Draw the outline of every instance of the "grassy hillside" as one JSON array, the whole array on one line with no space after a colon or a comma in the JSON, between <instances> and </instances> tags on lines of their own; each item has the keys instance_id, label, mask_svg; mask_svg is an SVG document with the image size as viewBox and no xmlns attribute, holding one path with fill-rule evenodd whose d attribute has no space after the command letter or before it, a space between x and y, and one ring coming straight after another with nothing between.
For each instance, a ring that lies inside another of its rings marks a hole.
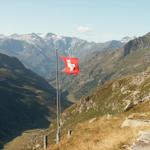
<instances>
[{"instance_id":1,"label":"grassy hillside","mask_svg":"<svg viewBox=\"0 0 150 150\"><path fill-rule=\"evenodd\" d=\"M150 126L146 126L128 127L123 128L121 127L123 123L126 119L127 118L131 116L136 116L137 121L138 120L140 119L143 120L150 119L150 101L145 101L147 102L142 103L137 106L135 106L133 110L126 113L124 113L116 115L109 115L101 117L95 117L89 120L83 121L82 123L78 123L74 128L70 128L72 129L72 135L69 139L66 134L64 134L59 145L51 144L48 150L78 150L88 150L86 149L93 150L127 150L131 148L132 146L136 141L139 136L139 133L146 132L150 131ZM141 115L143 118L141 119ZM133 120L136 118L132 118ZM143 147L144 149L144 144Z\"/></svg>"},{"instance_id":2,"label":"grassy hillside","mask_svg":"<svg viewBox=\"0 0 150 150\"><path fill-rule=\"evenodd\" d=\"M87 97L81 99L80 101L69 108L63 113L62 140L60 145L54 145L53 140L54 142L54 136L56 131L55 128L55 121L53 125L50 130L49 142L50 146L50 150L57 150L60 148L63 150L67 150L71 149L76 150L84 150L88 149L93 150L103 149L108 150L118 150L123 149L123 145L131 145L140 130L144 131L150 129L150 126L145 127L129 128L121 128L122 123L128 116L132 115L133 118L140 119L143 115L143 119L150 119L150 101L149 103L150 97L150 69L145 70L147 71L137 74L133 74L126 76L120 78L116 80L112 80L97 88L94 93ZM71 138L67 139L67 131L71 129L73 133ZM109 144L107 143L112 142Z\"/></svg>"}]
</instances>

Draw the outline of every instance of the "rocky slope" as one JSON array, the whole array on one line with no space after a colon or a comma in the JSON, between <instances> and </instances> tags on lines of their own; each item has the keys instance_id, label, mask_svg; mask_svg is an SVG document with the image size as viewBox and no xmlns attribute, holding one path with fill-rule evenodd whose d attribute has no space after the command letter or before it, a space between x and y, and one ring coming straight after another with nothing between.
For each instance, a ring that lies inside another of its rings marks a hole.
<instances>
[{"instance_id":1,"label":"rocky slope","mask_svg":"<svg viewBox=\"0 0 150 150\"><path fill-rule=\"evenodd\" d=\"M137 38L135 38L135 39L128 42L124 47L124 56L128 55L130 53L139 49L146 49L150 47L150 33L145 34L147 35Z\"/></svg>"},{"instance_id":2,"label":"rocky slope","mask_svg":"<svg viewBox=\"0 0 150 150\"><path fill-rule=\"evenodd\" d=\"M49 135L49 142L50 146L49 150L55 150L60 148L63 150L70 150L68 149L77 150L86 150L87 148L93 150L126 150L130 149L135 150L144 150L139 147L150 148L146 142L146 139L150 144L150 140L148 141L150 126L150 68L143 72L138 74L134 74L119 78L120 79L110 81L106 83L102 86L98 87L94 93L87 97L83 98L76 104L66 110L63 114L62 136L62 140L59 145L55 145L51 142L53 137ZM55 123L54 123L50 130L50 135L55 134ZM67 134L68 130L72 130L72 134L68 136ZM135 140L139 138L139 140Z\"/></svg>"},{"instance_id":3,"label":"rocky slope","mask_svg":"<svg viewBox=\"0 0 150 150\"><path fill-rule=\"evenodd\" d=\"M74 115L72 116L82 117L83 114L84 119L80 119L83 120L87 118L85 117L93 117L97 115L116 114L116 113L125 112L129 110L140 103L147 101L150 99L150 69L147 69L147 71L137 74L133 74L123 77L120 78L116 80L109 81L102 86L99 87L89 96L81 98L80 102L74 105L70 108L64 114L66 117L68 112L70 117L71 118L75 119L76 118L71 116Z\"/></svg>"}]
</instances>

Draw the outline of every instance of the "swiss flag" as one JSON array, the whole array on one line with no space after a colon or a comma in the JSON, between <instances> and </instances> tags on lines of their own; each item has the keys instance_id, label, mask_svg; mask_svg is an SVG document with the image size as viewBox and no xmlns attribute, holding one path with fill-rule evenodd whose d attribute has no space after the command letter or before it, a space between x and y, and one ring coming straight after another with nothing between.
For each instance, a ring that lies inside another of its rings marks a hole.
<instances>
[{"instance_id":1,"label":"swiss flag","mask_svg":"<svg viewBox=\"0 0 150 150\"><path fill-rule=\"evenodd\" d=\"M64 71L66 74L72 75L72 74L76 75L80 72L78 62L79 59L74 57L67 57L61 56L61 58L64 62L65 66Z\"/></svg>"}]
</instances>

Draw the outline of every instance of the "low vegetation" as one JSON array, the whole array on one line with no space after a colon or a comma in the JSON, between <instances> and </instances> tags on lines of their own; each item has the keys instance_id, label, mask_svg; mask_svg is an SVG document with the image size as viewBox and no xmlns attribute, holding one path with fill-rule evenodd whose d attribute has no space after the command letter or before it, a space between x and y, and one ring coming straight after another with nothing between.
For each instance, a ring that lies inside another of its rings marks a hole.
<instances>
[{"instance_id":1,"label":"low vegetation","mask_svg":"<svg viewBox=\"0 0 150 150\"><path fill-rule=\"evenodd\" d=\"M71 107L66 110L63 114L62 137L61 141L59 145L54 145L55 132L56 134L55 126L54 122L49 132L54 136L49 136L49 142L50 146L49 150L71 150L69 149L76 150L112 150L127 150L133 143L136 139L140 131L146 131L150 130L150 126L143 126L131 127L133 126L126 127L122 127L123 122L128 118L132 120L150 120L150 84L150 71L148 68L146 71L138 74L129 75L116 80L109 81L101 87L98 87L94 93L87 97L81 99L81 101L75 104ZM69 139L67 134L68 130L72 130L72 135Z\"/></svg>"}]
</instances>

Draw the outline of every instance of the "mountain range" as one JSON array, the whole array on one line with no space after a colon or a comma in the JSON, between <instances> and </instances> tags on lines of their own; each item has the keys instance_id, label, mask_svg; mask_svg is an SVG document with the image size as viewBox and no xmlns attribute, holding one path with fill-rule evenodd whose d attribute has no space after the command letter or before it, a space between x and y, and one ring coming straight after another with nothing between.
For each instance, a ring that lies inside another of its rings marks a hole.
<instances>
[{"instance_id":1,"label":"mountain range","mask_svg":"<svg viewBox=\"0 0 150 150\"><path fill-rule=\"evenodd\" d=\"M82 60L86 59L86 55L88 54L88 55L94 52L95 51L100 51L106 49L114 49L122 47L123 43L119 41L115 41L115 40L104 43L100 43L88 42L84 40L78 38L72 37L59 36L52 33L48 33L44 35L40 34L32 33L30 34L22 34L24 35L15 34L7 36L3 35L0 36L0 52L8 55L17 57L26 67L32 70L45 78L51 78L53 75L54 70L55 72L55 66L56 60L55 51L56 47L59 51L59 55L69 55L78 57Z\"/></svg>"},{"instance_id":2,"label":"mountain range","mask_svg":"<svg viewBox=\"0 0 150 150\"><path fill-rule=\"evenodd\" d=\"M150 64L150 35L149 33L145 35L144 36L133 39L126 43L122 48L112 49L106 49L102 51L96 51L86 56L86 59L82 62L80 64L81 71L79 75L77 77L73 77L69 79L66 76L60 75L64 77L63 78L62 87L65 87L69 94L68 96L70 100L75 100L79 99L83 96L87 95L91 92L99 85L103 85L106 81L117 78L121 76L133 73L137 73L145 70Z\"/></svg>"},{"instance_id":3,"label":"mountain range","mask_svg":"<svg viewBox=\"0 0 150 150\"><path fill-rule=\"evenodd\" d=\"M42 34L30 33L32 34L22 34L24 35L15 34L7 36L3 35L0 36L0 52L8 55L17 57L26 67L37 73L46 79L55 87L55 70L56 62L55 49L57 48L59 51L59 55L62 55L79 57L80 68L81 72L79 76L75 77L68 77L62 73L60 68L60 82L61 81L60 85L63 93L64 91L67 97L70 101L74 101L79 100L82 96L87 95L99 85L110 79L112 79L129 73L134 72L142 71L142 68L145 69L145 67L149 65L149 52L145 49L149 47L149 42L150 38L148 34L138 38L134 37L125 37L120 41L113 40L108 42L102 43L89 42L78 38L72 37L59 36L52 33ZM61 61L60 64L61 69L63 66ZM146 61L147 63L143 62ZM142 50L139 49L142 48Z\"/></svg>"},{"instance_id":4,"label":"mountain range","mask_svg":"<svg viewBox=\"0 0 150 150\"><path fill-rule=\"evenodd\" d=\"M51 84L55 87L55 78L56 58L55 49L57 48L59 52L59 55L72 56L79 57L81 66L81 74L84 73L84 66L81 65L89 61L91 56L96 53L114 51L123 47L126 42L131 38L127 37L122 40L123 41L118 41L114 40L103 43L101 43L89 42L78 38L72 37L59 36L52 33L42 34L30 33L32 34L22 34L24 35L15 34L7 36L3 35L0 35L0 53L3 53L8 55L17 57L25 66L46 79L48 79ZM74 82L74 77L69 78L69 81L68 78L63 74L62 73L60 68L60 75L62 92L65 92L69 100L76 100L81 97L80 96L76 96L76 94L69 94L74 92L67 88L71 86L69 85L74 86L74 84L71 84L77 81L75 80ZM83 78L82 80L83 84L87 83L92 80L93 77L91 77L86 78L87 73L85 77L85 82ZM61 69L63 67L62 62L60 62L60 67ZM69 84L68 85L68 81L70 82ZM80 91L80 88L76 88L79 89ZM89 89L90 91L90 86Z\"/></svg>"}]
</instances>

